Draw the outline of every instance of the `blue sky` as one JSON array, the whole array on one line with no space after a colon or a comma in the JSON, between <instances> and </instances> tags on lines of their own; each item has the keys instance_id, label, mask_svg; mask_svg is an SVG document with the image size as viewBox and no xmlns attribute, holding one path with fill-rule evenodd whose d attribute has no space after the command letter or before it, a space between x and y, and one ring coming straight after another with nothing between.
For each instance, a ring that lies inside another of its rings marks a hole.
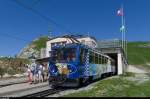
<instances>
[{"instance_id":1,"label":"blue sky","mask_svg":"<svg viewBox=\"0 0 150 99\"><path fill-rule=\"evenodd\" d=\"M150 23L150 0L17 0L20 2L28 6L30 6L37 11L43 15L54 21L59 24L66 28L61 28L61 26L54 24L49 21L43 19L43 18L29 10L19 5L13 0L0 0L0 42L1 46L0 51L0 55L5 56L11 55L12 56L16 54L26 45L32 40L37 37L41 35L48 35L48 24L52 31L52 35L58 35L62 33L67 33L68 30L74 33L86 34L88 33L98 39L108 39L121 38L121 34L119 30L121 23L121 18L115 14L120 7L123 2L125 11L124 11L126 19L127 37L128 41L150 41L150 27L149 29ZM14 36L18 38L24 39L25 40L16 39L10 36ZM9 37L6 35L10 35Z\"/></svg>"}]
</instances>

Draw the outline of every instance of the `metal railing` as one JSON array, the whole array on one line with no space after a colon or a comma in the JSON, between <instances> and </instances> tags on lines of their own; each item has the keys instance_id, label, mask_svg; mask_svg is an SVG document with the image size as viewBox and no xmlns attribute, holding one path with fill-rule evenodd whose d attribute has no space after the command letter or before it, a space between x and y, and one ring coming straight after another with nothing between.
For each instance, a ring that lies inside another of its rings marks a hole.
<instances>
[{"instance_id":1,"label":"metal railing","mask_svg":"<svg viewBox=\"0 0 150 99\"><path fill-rule=\"evenodd\" d=\"M121 40L115 39L113 40L100 40L96 43L98 43L98 48L110 48L121 47Z\"/></svg>"}]
</instances>

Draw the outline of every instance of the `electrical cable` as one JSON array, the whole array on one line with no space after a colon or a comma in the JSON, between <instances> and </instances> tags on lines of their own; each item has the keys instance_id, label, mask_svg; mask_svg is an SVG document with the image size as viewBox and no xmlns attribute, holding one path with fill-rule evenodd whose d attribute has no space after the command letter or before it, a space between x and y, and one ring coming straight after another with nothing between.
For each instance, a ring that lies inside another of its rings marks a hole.
<instances>
[{"instance_id":1,"label":"electrical cable","mask_svg":"<svg viewBox=\"0 0 150 99\"><path fill-rule=\"evenodd\" d=\"M49 23L56 24L54 25L64 30L69 33L71 33L69 29L68 29L64 26L58 23L46 16L42 14L38 11L34 9L30 6L28 6L24 4L23 3L18 1L19 0L11 0L13 1L17 4L29 10L38 15L46 21L51 22Z\"/></svg>"}]
</instances>

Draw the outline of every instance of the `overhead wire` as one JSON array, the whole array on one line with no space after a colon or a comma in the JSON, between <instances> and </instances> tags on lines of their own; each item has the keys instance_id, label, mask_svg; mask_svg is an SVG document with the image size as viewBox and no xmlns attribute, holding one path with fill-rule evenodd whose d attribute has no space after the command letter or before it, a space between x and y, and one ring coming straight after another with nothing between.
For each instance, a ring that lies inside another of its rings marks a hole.
<instances>
[{"instance_id":1,"label":"overhead wire","mask_svg":"<svg viewBox=\"0 0 150 99\"><path fill-rule=\"evenodd\" d=\"M41 0L37 0L29 7L33 7L38 4Z\"/></svg>"},{"instance_id":2,"label":"overhead wire","mask_svg":"<svg viewBox=\"0 0 150 99\"><path fill-rule=\"evenodd\" d=\"M0 33L0 36L8 37L14 39L26 42L31 42L29 40L18 37L16 37L16 36L4 33Z\"/></svg>"},{"instance_id":3,"label":"overhead wire","mask_svg":"<svg viewBox=\"0 0 150 99\"><path fill-rule=\"evenodd\" d=\"M50 18L44 15L38 11L34 9L33 8L33 7L25 5L25 4L20 1L16 0L11 0L13 1L17 4L25 8L26 9L27 9L36 14L42 18L46 21L47 21L62 29L69 33L72 32L70 30L61 24L60 24L56 22Z\"/></svg>"},{"instance_id":4,"label":"overhead wire","mask_svg":"<svg viewBox=\"0 0 150 99\"><path fill-rule=\"evenodd\" d=\"M17 40L23 41L26 42L30 42L30 40L25 39L18 37L16 37L16 36L4 33L0 33L0 36L7 37ZM37 0L30 6L34 6L39 3L40 0Z\"/></svg>"},{"instance_id":5,"label":"overhead wire","mask_svg":"<svg viewBox=\"0 0 150 99\"><path fill-rule=\"evenodd\" d=\"M49 21L50 23L54 24L58 27L65 30L70 33L72 33L62 25L57 23L51 19L37 11L38 10L33 9L33 5L34 6L40 2L40 0L36 0L31 6L28 6L22 3L17 0L11 0L17 3L15 4L17 4L29 10L43 18L45 21ZM4 33L1 33L1 36L7 37L18 40L26 42L30 42L31 41L18 37L16 37L16 36ZM41 34L40 33L40 35L41 35Z\"/></svg>"}]
</instances>

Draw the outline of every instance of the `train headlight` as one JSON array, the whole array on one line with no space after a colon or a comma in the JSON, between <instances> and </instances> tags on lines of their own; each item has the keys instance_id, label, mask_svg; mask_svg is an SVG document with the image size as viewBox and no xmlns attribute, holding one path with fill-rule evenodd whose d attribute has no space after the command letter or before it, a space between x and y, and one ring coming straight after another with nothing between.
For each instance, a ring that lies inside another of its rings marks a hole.
<instances>
[{"instance_id":1,"label":"train headlight","mask_svg":"<svg viewBox=\"0 0 150 99\"><path fill-rule=\"evenodd\" d=\"M73 70L69 70L69 73L73 72L71 71Z\"/></svg>"},{"instance_id":2,"label":"train headlight","mask_svg":"<svg viewBox=\"0 0 150 99\"><path fill-rule=\"evenodd\" d=\"M74 65L70 64L66 67L68 67L69 73L71 73L76 72L76 67Z\"/></svg>"},{"instance_id":3,"label":"train headlight","mask_svg":"<svg viewBox=\"0 0 150 99\"><path fill-rule=\"evenodd\" d=\"M55 71L53 68L52 72L54 73Z\"/></svg>"},{"instance_id":4,"label":"train headlight","mask_svg":"<svg viewBox=\"0 0 150 99\"><path fill-rule=\"evenodd\" d=\"M54 65L50 65L49 68L49 73L56 73L57 71L56 66Z\"/></svg>"}]
</instances>

